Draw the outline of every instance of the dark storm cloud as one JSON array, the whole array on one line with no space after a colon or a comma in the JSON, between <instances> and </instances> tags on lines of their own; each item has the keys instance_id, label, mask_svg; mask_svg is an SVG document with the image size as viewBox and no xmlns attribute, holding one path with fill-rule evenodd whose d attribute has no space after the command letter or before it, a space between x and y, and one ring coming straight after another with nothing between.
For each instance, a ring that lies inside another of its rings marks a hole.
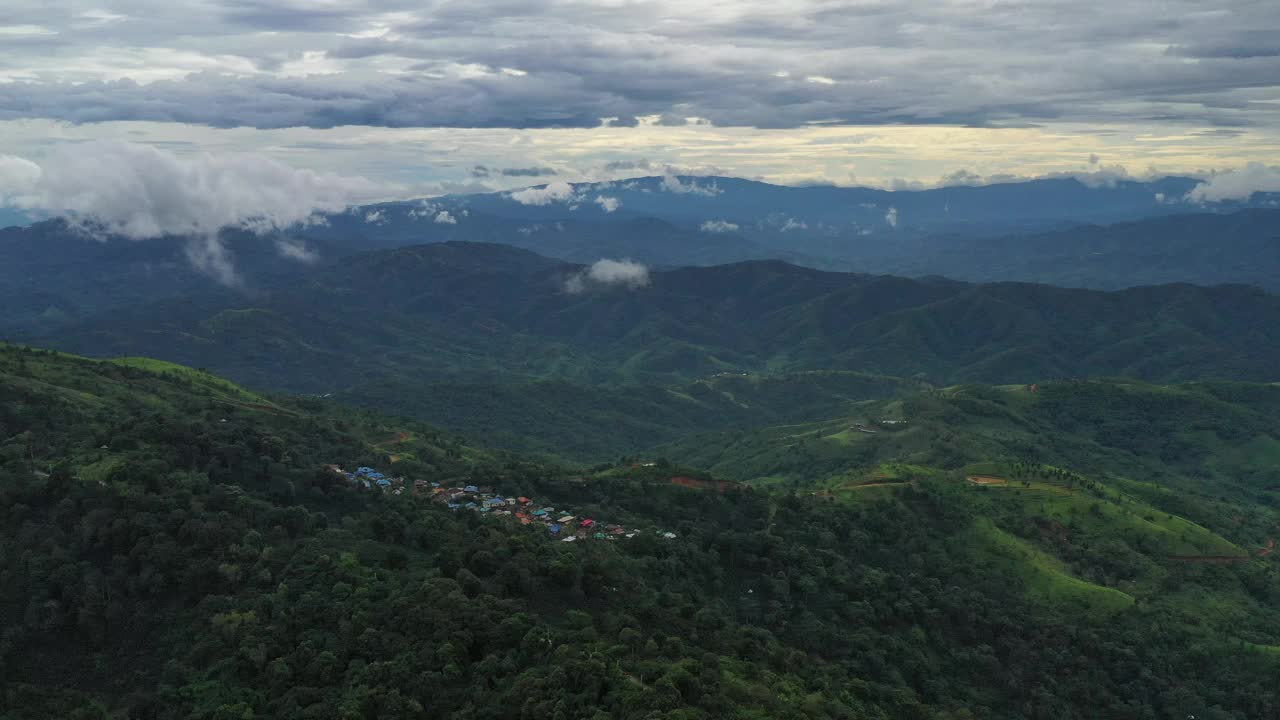
<instances>
[{"instance_id":1,"label":"dark storm cloud","mask_svg":"<svg viewBox=\"0 0 1280 720\"><path fill-rule=\"evenodd\" d=\"M982 8L965 1L892 0L871 4L833 0L745 1L729 5L667 0L607 5L585 0L499 0L462 3L371 0L324 4L259 0L203 0L167 8L125 0L109 15L86 5L55 12L32 0L20 0L7 21L29 29L6 32L0 51L0 78L21 81L0 84L0 118L43 117L73 121L152 120L266 128L357 124L394 127L577 127L634 125L641 119L678 126L694 118L723 126L786 128L813 124L955 124L982 127L1029 127L1051 120L1098 122L1147 118L1152 122L1198 122L1219 126L1274 125L1280 110L1274 100L1280 78L1280 13L1251 0L1172 0L1156 6L1146 1L1018 0ZM38 49L56 42L66 67L62 70Z\"/></svg>"}]
</instances>

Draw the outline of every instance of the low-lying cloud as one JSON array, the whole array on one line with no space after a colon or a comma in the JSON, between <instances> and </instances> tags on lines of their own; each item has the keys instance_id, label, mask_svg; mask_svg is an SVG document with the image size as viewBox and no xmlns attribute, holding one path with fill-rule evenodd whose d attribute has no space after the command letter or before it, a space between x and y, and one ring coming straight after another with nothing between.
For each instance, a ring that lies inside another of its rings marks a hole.
<instances>
[{"instance_id":1,"label":"low-lying cloud","mask_svg":"<svg viewBox=\"0 0 1280 720\"><path fill-rule=\"evenodd\" d=\"M74 227L103 241L114 236L138 241L174 235L193 238L188 254L194 265L225 283L234 284L237 277L229 255L218 239L219 230L238 227L262 234L307 222L318 213L341 211L356 204L385 196L388 188L365 179L294 168L261 156L197 154L185 157L146 145L108 141L63 146L39 162L13 157L0 157L0 203L60 216ZM282 250L285 256L303 259L296 251Z\"/></svg>"},{"instance_id":2,"label":"low-lying cloud","mask_svg":"<svg viewBox=\"0 0 1280 720\"><path fill-rule=\"evenodd\" d=\"M1217 174L1201 182L1188 193L1186 198L1193 202L1219 202L1233 200L1248 201L1254 193L1280 193L1280 167L1273 167L1255 162L1247 165L1244 169Z\"/></svg>"},{"instance_id":3,"label":"low-lying cloud","mask_svg":"<svg viewBox=\"0 0 1280 720\"><path fill-rule=\"evenodd\" d=\"M721 194L722 190L713 182L705 184L700 184L695 180L683 181L677 176L668 174L663 176L661 188L667 192L679 194L689 194L705 196L715 196Z\"/></svg>"},{"instance_id":4,"label":"low-lying cloud","mask_svg":"<svg viewBox=\"0 0 1280 720\"><path fill-rule=\"evenodd\" d=\"M532 187L510 193L509 197L520 204L535 206L543 206L558 202L566 202L577 199L574 189L568 182L558 181L542 186Z\"/></svg>"},{"instance_id":5,"label":"low-lying cloud","mask_svg":"<svg viewBox=\"0 0 1280 720\"><path fill-rule=\"evenodd\" d=\"M614 213L622 204L620 200L614 197L606 196L597 196L593 201L600 206L605 213Z\"/></svg>"},{"instance_id":6,"label":"low-lying cloud","mask_svg":"<svg viewBox=\"0 0 1280 720\"><path fill-rule=\"evenodd\" d=\"M571 294L579 294L593 288L620 286L629 289L636 289L647 286L650 281L648 266L628 259L619 260L601 259L582 271L571 276L565 282L564 290Z\"/></svg>"},{"instance_id":7,"label":"low-lying cloud","mask_svg":"<svg viewBox=\"0 0 1280 720\"><path fill-rule=\"evenodd\" d=\"M712 233L725 233L737 231L740 225L721 219L703 221L699 227L700 231Z\"/></svg>"},{"instance_id":8,"label":"low-lying cloud","mask_svg":"<svg viewBox=\"0 0 1280 720\"><path fill-rule=\"evenodd\" d=\"M319 255L314 249L306 245L302 240L294 238L280 238L274 241L276 248L280 256L306 264L313 264L319 260Z\"/></svg>"}]
</instances>

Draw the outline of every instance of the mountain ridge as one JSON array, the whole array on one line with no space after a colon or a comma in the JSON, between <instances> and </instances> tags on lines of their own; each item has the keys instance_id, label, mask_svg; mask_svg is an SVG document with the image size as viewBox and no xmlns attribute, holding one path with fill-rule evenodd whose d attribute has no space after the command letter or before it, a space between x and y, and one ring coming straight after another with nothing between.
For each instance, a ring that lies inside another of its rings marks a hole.
<instances>
[{"instance_id":1,"label":"mountain ridge","mask_svg":"<svg viewBox=\"0 0 1280 720\"><path fill-rule=\"evenodd\" d=\"M528 378L546 376L593 383L664 382L693 379L722 371L850 370L897 376L917 375L938 385L965 380L1032 382L1045 377L1126 374L1157 381L1203 378L1275 380L1272 358L1280 349L1280 298L1252 286L1228 285L1210 288L1181 284L1107 292L1018 283L974 284L819 271L771 261L650 272L643 288L598 284L581 293L568 292L566 282L585 268L498 246L457 243L372 252L315 270L309 278L250 299L214 295L114 312L44 336L58 346L95 355L150 355L213 368L254 386L329 393L384 376L471 382L510 373Z\"/></svg>"}]
</instances>

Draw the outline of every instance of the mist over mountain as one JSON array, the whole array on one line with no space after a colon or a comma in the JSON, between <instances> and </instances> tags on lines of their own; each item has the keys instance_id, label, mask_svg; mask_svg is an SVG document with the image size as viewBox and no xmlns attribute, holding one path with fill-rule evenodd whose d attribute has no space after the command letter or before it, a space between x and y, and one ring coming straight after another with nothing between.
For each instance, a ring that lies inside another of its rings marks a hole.
<instances>
[{"instance_id":1,"label":"mist over mountain","mask_svg":"<svg viewBox=\"0 0 1280 720\"><path fill-rule=\"evenodd\" d=\"M1238 283L1280 290L1280 210L1232 203L1192 204L1184 198L1197 181L1178 177L1149 182L1086 183L1073 178L910 191L825 187L787 187L725 177L662 176L598 184L549 184L518 191L363 206L283 230L225 229L213 236L132 239L55 220L0 230L0 295L10 308L0 327L42 331L112 309L197 292L259 293L360 252L450 241L501 243L584 265L605 258L631 259L659 269L773 259L819 269L922 277L936 275L981 282L1013 280L1102 289L1180 282L1207 285ZM1254 194L1253 205L1271 205L1271 195Z\"/></svg>"},{"instance_id":2,"label":"mist over mountain","mask_svg":"<svg viewBox=\"0 0 1280 720\"><path fill-rule=\"evenodd\" d=\"M920 190L887 191L864 188L786 187L733 178L664 176L595 184L550 184L519 192L439 198L430 203L458 220L442 232L438 227L422 228L420 207L390 204L337 221L333 229L360 235L359 218L374 216L379 237L436 237L506 242L566 260L588 262L598 257L625 256L658 265L701 265L769 257L819 268L919 276L936 274L976 280L1023 280L1082 287L1117 288L1166 282L1220 283L1237 282L1276 287L1275 273L1269 272L1280 235L1280 212L1259 210L1232 214L1251 203L1193 203L1186 198L1199 181L1173 177L1147 182L1127 180L1091 181L1069 178ZM1272 195L1254 194L1252 204L1265 209L1277 201ZM475 216L474 235L466 223Z\"/></svg>"},{"instance_id":3,"label":"mist over mountain","mask_svg":"<svg viewBox=\"0 0 1280 720\"><path fill-rule=\"evenodd\" d=\"M0 11L0 720L1280 720L1280 15L1273 0L919 2L914 0L283 2L276 0L9 0Z\"/></svg>"}]
</instances>

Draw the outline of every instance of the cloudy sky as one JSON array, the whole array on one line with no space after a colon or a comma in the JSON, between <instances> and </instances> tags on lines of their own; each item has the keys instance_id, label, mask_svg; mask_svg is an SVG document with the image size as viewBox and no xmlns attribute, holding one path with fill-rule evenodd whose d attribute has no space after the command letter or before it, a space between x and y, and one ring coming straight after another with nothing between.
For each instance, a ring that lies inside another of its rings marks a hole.
<instances>
[{"instance_id":1,"label":"cloudy sky","mask_svg":"<svg viewBox=\"0 0 1280 720\"><path fill-rule=\"evenodd\" d=\"M667 172L723 173L787 183L934 184L947 177L1029 176L1110 168L1137 174L1207 172L1280 159L1280 11L1273 0L480 0L437 2L430 0L6 0L0 6L0 150L14 174L18 157L41 165L81 140L113 140L147 144L178 156L247 153L321 176L358 176L402 195L517 187L556 178L574 180Z\"/></svg>"}]
</instances>

